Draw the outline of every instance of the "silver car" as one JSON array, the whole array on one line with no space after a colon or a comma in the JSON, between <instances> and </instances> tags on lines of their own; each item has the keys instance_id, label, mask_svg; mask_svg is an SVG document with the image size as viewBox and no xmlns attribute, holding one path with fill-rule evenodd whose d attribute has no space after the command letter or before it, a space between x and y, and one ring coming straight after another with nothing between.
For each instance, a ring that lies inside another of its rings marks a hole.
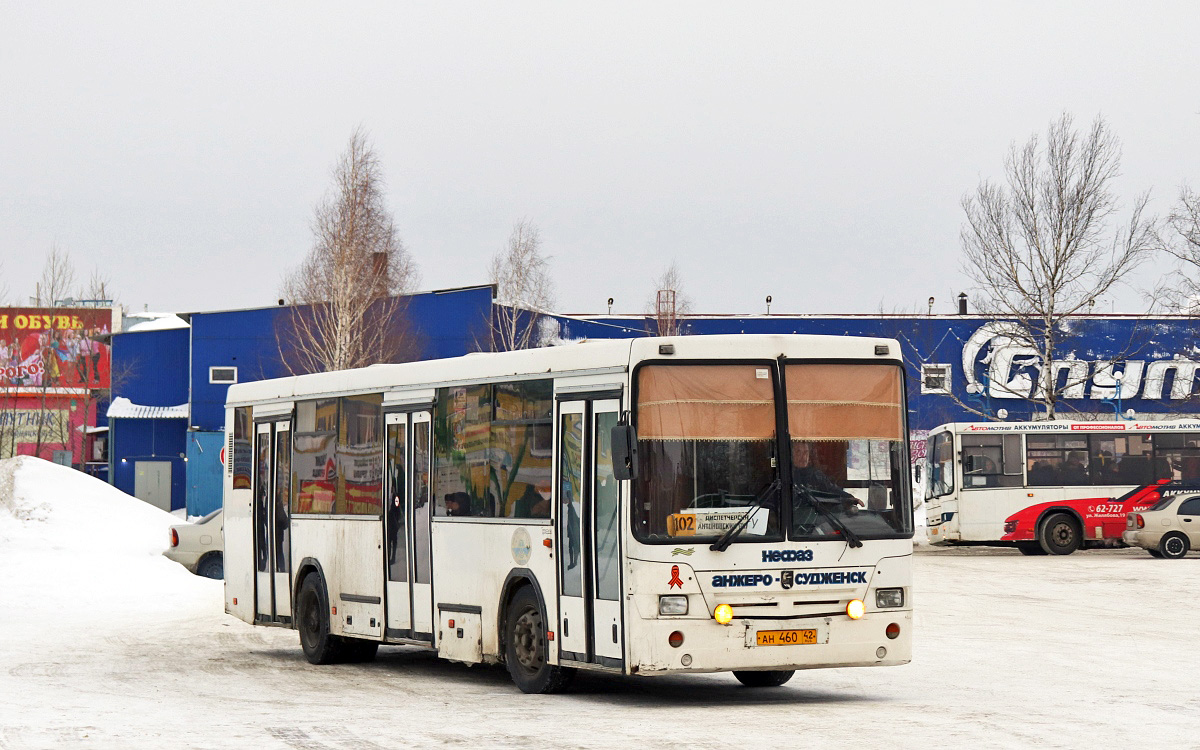
<instances>
[{"instance_id":1,"label":"silver car","mask_svg":"<svg viewBox=\"0 0 1200 750\"><path fill-rule=\"evenodd\" d=\"M1152 556L1171 559L1183 558L1191 548L1200 548L1200 496L1177 495L1164 498L1148 509L1127 514L1126 529L1123 534L1124 544L1145 548Z\"/></svg>"},{"instance_id":2,"label":"silver car","mask_svg":"<svg viewBox=\"0 0 1200 750\"><path fill-rule=\"evenodd\" d=\"M201 518L197 522L170 526L170 545L163 555L183 565L194 574L210 578L223 579L223 513L221 508Z\"/></svg>"}]
</instances>

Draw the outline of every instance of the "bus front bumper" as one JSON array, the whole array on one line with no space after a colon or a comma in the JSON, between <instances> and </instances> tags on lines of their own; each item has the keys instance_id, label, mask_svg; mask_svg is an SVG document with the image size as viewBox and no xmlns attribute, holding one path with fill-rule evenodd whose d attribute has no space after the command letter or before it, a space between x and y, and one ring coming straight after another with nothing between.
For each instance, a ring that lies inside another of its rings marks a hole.
<instances>
[{"instance_id":1,"label":"bus front bumper","mask_svg":"<svg viewBox=\"0 0 1200 750\"><path fill-rule=\"evenodd\" d=\"M755 619L736 619L724 626L712 620L678 619L641 620L638 624L643 635L631 643L631 673L650 674L744 670L791 670L828 667L903 665L911 661L912 609L870 611L857 622L843 615L781 620ZM680 647L672 647L668 640L675 631L684 635ZM894 638L888 637L887 629L891 624L899 625L899 634ZM781 645L759 645L770 640L785 642ZM815 640L811 643L785 643L789 640ZM796 633L792 631L816 631L812 633Z\"/></svg>"}]
</instances>

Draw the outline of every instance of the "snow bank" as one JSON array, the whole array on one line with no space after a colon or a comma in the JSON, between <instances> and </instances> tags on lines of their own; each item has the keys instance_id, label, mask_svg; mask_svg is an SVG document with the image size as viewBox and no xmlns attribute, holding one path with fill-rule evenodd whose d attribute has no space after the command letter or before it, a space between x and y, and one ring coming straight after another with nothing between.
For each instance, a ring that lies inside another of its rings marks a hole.
<instances>
[{"instance_id":1,"label":"snow bank","mask_svg":"<svg viewBox=\"0 0 1200 750\"><path fill-rule=\"evenodd\" d=\"M25 546L41 551L61 551L75 555L85 555L149 557L161 555L168 543L169 526L178 521L172 515L128 495L89 475L33 457L20 456L0 461L0 539L7 545Z\"/></svg>"},{"instance_id":2,"label":"snow bank","mask_svg":"<svg viewBox=\"0 0 1200 750\"><path fill-rule=\"evenodd\" d=\"M128 631L149 616L160 621L221 611L221 582L197 577L161 555L169 543L169 527L179 519L81 472L30 456L0 460L0 595L0 601L17 602L17 607L0 607L0 632L40 641L49 622L55 630Z\"/></svg>"}]
</instances>

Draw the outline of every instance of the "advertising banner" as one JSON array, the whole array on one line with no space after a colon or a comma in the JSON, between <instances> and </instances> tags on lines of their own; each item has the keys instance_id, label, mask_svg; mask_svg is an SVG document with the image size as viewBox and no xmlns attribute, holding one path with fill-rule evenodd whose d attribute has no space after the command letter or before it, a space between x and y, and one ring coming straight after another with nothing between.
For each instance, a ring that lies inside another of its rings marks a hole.
<instances>
[{"instance_id":1,"label":"advertising banner","mask_svg":"<svg viewBox=\"0 0 1200 750\"><path fill-rule=\"evenodd\" d=\"M26 391L50 388L83 390L109 388L111 384L110 371L110 349L103 339L110 333L112 314L110 308L0 308L0 388Z\"/></svg>"}]
</instances>

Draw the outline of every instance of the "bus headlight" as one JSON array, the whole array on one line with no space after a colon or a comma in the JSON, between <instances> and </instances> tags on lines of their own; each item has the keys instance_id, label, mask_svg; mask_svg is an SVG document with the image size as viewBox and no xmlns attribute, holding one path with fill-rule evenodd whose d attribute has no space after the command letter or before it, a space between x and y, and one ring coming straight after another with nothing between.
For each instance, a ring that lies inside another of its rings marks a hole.
<instances>
[{"instance_id":1,"label":"bus headlight","mask_svg":"<svg viewBox=\"0 0 1200 750\"><path fill-rule=\"evenodd\" d=\"M904 597L902 588L882 588L876 590L876 603L878 608L896 608L903 607Z\"/></svg>"},{"instance_id":2,"label":"bus headlight","mask_svg":"<svg viewBox=\"0 0 1200 750\"><path fill-rule=\"evenodd\" d=\"M714 618L719 624L726 625L732 621L734 615L732 607L728 604L719 604L714 611Z\"/></svg>"},{"instance_id":3,"label":"bus headlight","mask_svg":"<svg viewBox=\"0 0 1200 750\"><path fill-rule=\"evenodd\" d=\"M688 612L688 597L681 595L661 595L659 601L659 615L686 615Z\"/></svg>"},{"instance_id":4,"label":"bus headlight","mask_svg":"<svg viewBox=\"0 0 1200 750\"><path fill-rule=\"evenodd\" d=\"M847 615L853 620L857 620L863 617L865 610L865 605L863 601L858 599L853 599L847 604L846 611Z\"/></svg>"}]
</instances>

